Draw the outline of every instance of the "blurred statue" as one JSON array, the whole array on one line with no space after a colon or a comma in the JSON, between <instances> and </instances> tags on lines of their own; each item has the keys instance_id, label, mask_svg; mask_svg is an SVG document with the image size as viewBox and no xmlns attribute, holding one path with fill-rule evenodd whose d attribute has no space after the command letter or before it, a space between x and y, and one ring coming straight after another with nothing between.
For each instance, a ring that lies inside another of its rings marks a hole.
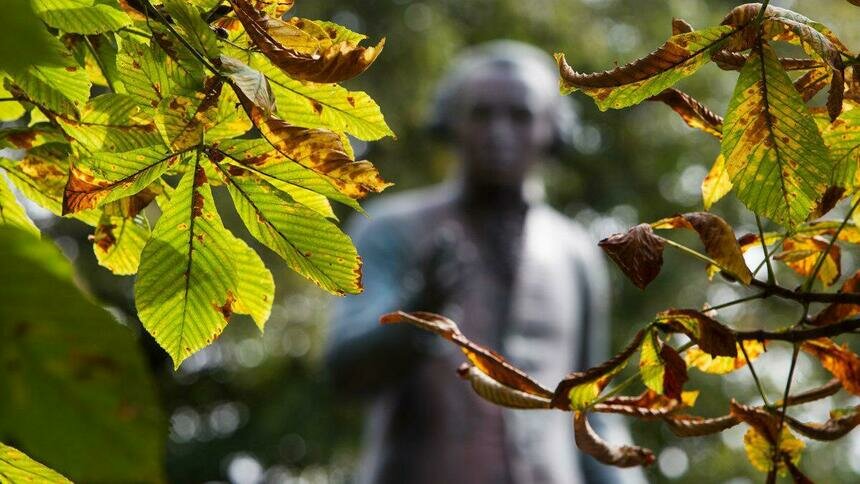
<instances>
[{"instance_id":1,"label":"blurred statue","mask_svg":"<svg viewBox=\"0 0 860 484\"><path fill-rule=\"evenodd\" d=\"M539 381L551 388L571 370L585 368L608 358L608 290L602 255L583 230L541 201L541 184L533 169L546 157L563 146L575 122L569 100L559 96L555 63L537 48L511 41L497 41L470 49L462 54L440 86L432 115L432 128L454 144L461 164L454 181L435 187L386 197L369 208L370 218L357 217L350 231L364 261L364 294L336 301L326 358L334 383L339 388L369 398L364 453L358 483L544 483L621 482L642 476L604 467L576 450L570 414L557 411L514 411L495 406L479 398L454 371L465 360L461 351L436 336L405 325L379 326L380 314L400 309L434 311L454 319L471 339L498 351ZM607 438L618 438L617 433L596 426Z\"/></svg>"}]
</instances>

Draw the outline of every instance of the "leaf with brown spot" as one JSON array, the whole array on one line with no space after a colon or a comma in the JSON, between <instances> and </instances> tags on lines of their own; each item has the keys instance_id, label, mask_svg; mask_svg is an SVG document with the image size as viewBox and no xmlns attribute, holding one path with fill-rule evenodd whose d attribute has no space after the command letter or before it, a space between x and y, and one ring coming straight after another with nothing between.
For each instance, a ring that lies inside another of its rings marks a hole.
<instances>
[{"instance_id":1,"label":"leaf with brown spot","mask_svg":"<svg viewBox=\"0 0 860 484\"><path fill-rule=\"evenodd\" d=\"M392 185L382 178L374 166L369 161L355 161L346 151L341 138L337 133L327 130L303 128L291 125L274 116L266 116L263 111L247 98L242 91L235 91L254 124L277 151L289 159L316 172L329 178L340 192L354 199L362 198L370 192L380 192Z\"/></svg>"},{"instance_id":2,"label":"leaf with brown spot","mask_svg":"<svg viewBox=\"0 0 860 484\"><path fill-rule=\"evenodd\" d=\"M334 42L323 32L324 38L318 38L293 24L277 19L262 16L245 0L229 0L235 13L253 42L270 60L292 78L313 82L326 83L340 82L355 77L370 66L382 50L384 43L384 38L374 47L363 47L349 41Z\"/></svg>"},{"instance_id":3,"label":"leaf with brown spot","mask_svg":"<svg viewBox=\"0 0 860 484\"><path fill-rule=\"evenodd\" d=\"M707 255L719 264L720 268L727 272L732 276L745 284L749 284L752 278L752 274L746 264L732 228L719 216L706 212L691 212L664 219L653 223L652 227L658 229L687 228L696 231L704 245Z\"/></svg>"},{"instance_id":4,"label":"leaf with brown spot","mask_svg":"<svg viewBox=\"0 0 860 484\"><path fill-rule=\"evenodd\" d=\"M856 304L842 303L831 303L815 316L812 319L810 323L815 326L824 326L836 323L860 314L860 305ZM848 294L860 292L860 271L856 271L851 277L844 281L838 293Z\"/></svg>"},{"instance_id":5,"label":"leaf with brown spot","mask_svg":"<svg viewBox=\"0 0 860 484\"><path fill-rule=\"evenodd\" d=\"M594 99L600 110L618 109L634 105L657 94L670 87L680 80L694 73L710 60L710 54L739 29L734 27L720 26L711 28L674 35L655 51L642 58L611 70L589 74L577 72L567 63L563 54L555 54L559 66L562 92L568 94L580 90Z\"/></svg>"},{"instance_id":6,"label":"leaf with brown spot","mask_svg":"<svg viewBox=\"0 0 860 484\"><path fill-rule=\"evenodd\" d=\"M661 328L665 327L672 331L684 333L704 351L713 356L721 356L734 358L737 356L736 341L733 333L730 329L708 316L698 311L691 309L671 309L658 313L656 320L661 324Z\"/></svg>"},{"instance_id":7,"label":"leaf with brown spot","mask_svg":"<svg viewBox=\"0 0 860 484\"><path fill-rule=\"evenodd\" d=\"M831 71L826 67L822 66L810 70L794 81L794 87L801 95L804 102L808 102L819 92L831 82Z\"/></svg>"},{"instance_id":8,"label":"leaf with brown spot","mask_svg":"<svg viewBox=\"0 0 860 484\"><path fill-rule=\"evenodd\" d=\"M615 234L600 241L598 245L619 267L638 288L643 289L656 278L662 268L664 243L662 239L656 236L649 224L640 224L621 234Z\"/></svg>"},{"instance_id":9,"label":"leaf with brown spot","mask_svg":"<svg viewBox=\"0 0 860 484\"><path fill-rule=\"evenodd\" d=\"M601 463L618 467L648 466L655 461L655 457L650 450L642 447L625 445L614 446L605 441L594 432L587 420L584 412L576 411L573 416L575 440L578 448L585 453L593 457Z\"/></svg>"},{"instance_id":10,"label":"leaf with brown spot","mask_svg":"<svg viewBox=\"0 0 860 484\"><path fill-rule=\"evenodd\" d=\"M840 381L846 390L855 395L860 395L860 358L845 345L840 345L827 338L804 341L801 345L801 349L807 353L818 358L824 368Z\"/></svg>"},{"instance_id":11,"label":"leaf with brown spot","mask_svg":"<svg viewBox=\"0 0 860 484\"><path fill-rule=\"evenodd\" d=\"M673 88L669 88L650 98L648 100L662 102L674 110L688 126L701 130L718 138L722 138L722 125L723 119L701 103L682 91Z\"/></svg>"},{"instance_id":12,"label":"leaf with brown spot","mask_svg":"<svg viewBox=\"0 0 860 484\"><path fill-rule=\"evenodd\" d=\"M838 244L830 245L829 241L819 236L812 236L796 235L786 239L783 243L783 250L773 257L783 262L790 268L802 276L808 276L813 272L822 253L827 252L817 276L822 283L829 286L835 283L841 275L841 250Z\"/></svg>"},{"instance_id":13,"label":"leaf with brown spot","mask_svg":"<svg viewBox=\"0 0 860 484\"><path fill-rule=\"evenodd\" d=\"M131 275L137 272L140 261L140 256L150 235L150 227L148 221L143 217L128 218L120 216L103 215L90 238L98 264L108 269L116 275Z\"/></svg>"},{"instance_id":14,"label":"leaf with brown spot","mask_svg":"<svg viewBox=\"0 0 860 484\"><path fill-rule=\"evenodd\" d=\"M383 315L380 319L380 324L409 323L424 330L432 332L458 345L469 360L475 367L501 385L532 395L548 399L553 398L553 393L532 379L521 370L513 366L497 353L474 343L461 333L456 323L448 318L437 314L425 312L408 312L398 311Z\"/></svg>"}]
</instances>

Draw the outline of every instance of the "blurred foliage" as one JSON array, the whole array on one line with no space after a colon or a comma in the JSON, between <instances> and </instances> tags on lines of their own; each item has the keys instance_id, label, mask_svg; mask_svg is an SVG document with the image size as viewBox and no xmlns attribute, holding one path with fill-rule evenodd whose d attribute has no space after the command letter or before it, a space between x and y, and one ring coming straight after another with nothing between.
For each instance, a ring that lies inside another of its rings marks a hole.
<instances>
[{"instance_id":1,"label":"blurred foliage","mask_svg":"<svg viewBox=\"0 0 860 484\"><path fill-rule=\"evenodd\" d=\"M194 358L178 374L173 374L165 355L155 347L148 347L172 426L168 448L168 478L174 482L234 481L251 483L265 475L267 482L289 482L298 475L312 482L343 481L358 452L360 408L331 399L318 360L326 316L321 306L330 297L293 276L271 256L266 262L277 278L278 304L262 337L248 320L237 320L218 342ZM717 24L728 9L742 2L691 0L470 0L411 1L407 0L298 2L291 14L309 18L328 18L375 38L387 37L385 50L371 70L346 85L350 89L367 91L381 105L398 139L356 145L356 156L371 159L399 191L439 181L452 169L453 157L444 144L430 138L423 124L436 83L452 58L464 46L503 37L532 42L549 53L566 52L568 62L584 71L602 70L646 54L669 36L671 17L681 17L696 27ZM576 99L580 123L572 151L546 165L549 202L589 228L595 240L640 222L652 221L672 213L702 208L699 186L720 148L708 135L691 130L666 107L650 103L627 110L600 113L590 100ZM657 464L646 470L650 482L750 482L761 478L743 456L741 426L718 436L679 440L661 426L645 422L631 423L636 443L661 450ZM667 252L663 274L649 286L647 297L612 269L615 348L628 341L638 327L666 307L694 307L727 301L739 296L731 286L716 284L706 291L702 268L677 253ZM62 221L48 230L77 264L95 295L121 312L132 316L131 278L119 279L96 265L86 241L85 228L76 222ZM802 464L808 473L835 482L856 482L860 473L860 439L853 434L836 444L822 445L810 441ZM687 389L703 389L695 413L709 417L725 413L727 391L751 403L759 403L748 372L740 371L723 379L691 370ZM848 45L860 45L856 7L840 0L822 1L773 1L772 5L790 8L829 25ZM726 105L736 77L711 65L678 86L709 105ZM768 392L780 393L786 374L784 348L773 348L755 363ZM794 320L796 308L778 300L757 306L762 313L739 314L729 307L720 312L724 318L752 321L767 313L769 320ZM713 209L743 232L755 232L755 223L730 195ZM802 354L796 370L798 381L821 384L828 376ZM825 420L828 409L814 404L801 407L809 420ZM236 216L222 210L226 225L241 233ZM783 269L777 275L787 286L794 276ZM843 253L843 265L852 266L857 254ZM753 266L760 260L760 251L747 253Z\"/></svg>"}]
</instances>

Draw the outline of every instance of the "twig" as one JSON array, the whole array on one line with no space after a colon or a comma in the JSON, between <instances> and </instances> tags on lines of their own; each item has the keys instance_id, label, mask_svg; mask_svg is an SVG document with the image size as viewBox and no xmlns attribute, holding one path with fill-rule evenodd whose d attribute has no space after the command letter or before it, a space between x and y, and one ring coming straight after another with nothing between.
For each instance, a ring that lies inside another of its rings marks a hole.
<instances>
[{"instance_id":1,"label":"twig","mask_svg":"<svg viewBox=\"0 0 860 484\"><path fill-rule=\"evenodd\" d=\"M826 337L831 337L850 332L856 329L860 328L860 317L843 320L844 321L830 325L805 329L795 329L778 331L756 330L734 331L735 336L738 341L753 340L763 341L768 340L776 340L797 343L809 340Z\"/></svg>"}]
</instances>

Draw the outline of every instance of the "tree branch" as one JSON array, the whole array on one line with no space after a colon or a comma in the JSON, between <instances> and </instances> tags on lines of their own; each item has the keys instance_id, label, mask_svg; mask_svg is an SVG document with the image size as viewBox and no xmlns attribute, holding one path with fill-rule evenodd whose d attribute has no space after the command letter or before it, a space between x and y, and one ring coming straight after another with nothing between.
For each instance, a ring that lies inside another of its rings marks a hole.
<instances>
[{"instance_id":1,"label":"tree branch","mask_svg":"<svg viewBox=\"0 0 860 484\"><path fill-rule=\"evenodd\" d=\"M778 340L796 343L819 338L837 336L851 331L860 327L860 317L845 320L831 325L806 329L797 329L778 331L757 330L739 331L734 331L737 341L749 340L756 340L760 341L769 340Z\"/></svg>"}]
</instances>

